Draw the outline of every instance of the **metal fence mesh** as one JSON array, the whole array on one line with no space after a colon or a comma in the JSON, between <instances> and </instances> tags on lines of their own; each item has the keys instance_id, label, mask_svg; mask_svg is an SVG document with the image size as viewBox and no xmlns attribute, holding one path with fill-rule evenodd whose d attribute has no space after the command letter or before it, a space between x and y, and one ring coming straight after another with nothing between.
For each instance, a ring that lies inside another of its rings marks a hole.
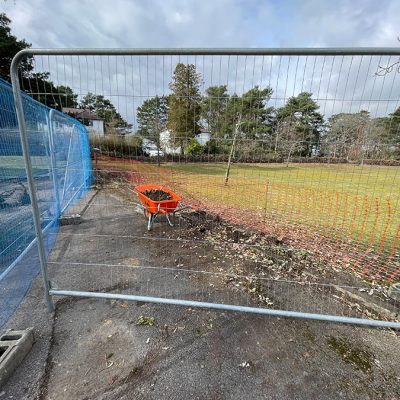
<instances>
[{"instance_id":1,"label":"metal fence mesh","mask_svg":"<svg viewBox=\"0 0 400 400\"><path fill-rule=\"evenodd\" d=\"M51 278L59 289L116 293L241 305L305 312L395 320L399 307L398 302L389 296L389 286L400 280L399 231L399 177L400 148L399 73L385 69L398 59L398 55L305 53L301 54L275 54L255 55L225 54L71 55L35 55L35 68L30 78L21 79L22 87L30 95L80 119L89 129L93 159L93 173L96 178L91 200L84 208L84 223L78 227L62 227L48 261ZM146 232L146 221L134 188L140 184L164 185L179 195L186 209L177 213L173 229L161 216L154 224L151 232ZM382 311L374 313L363 301L374 300ZM47 85L37 78L47 70L51 73ZM63 244L68 238L70 245L66 251Z\"/></svg>"},{"instance_id":2,"label":"metal fence mesh","mask_svg":"<svg viewBox=\"0 0 400 400\"><path fill-rule=\"evenodd\" d=\"M39 269L31 204L12 91L11 85L4 81L0 81L0 105L1 109L0 128L0 289L1 304L0 309L0 327L4 324L20 302L30 286ZM28 132L28 140L39 207L41 227L45 233L46 249L50 251L58 224L58 218L63 211L84 193L90 183L90 160L87 136L84 126L71 118L51 109L24 94L23 99L24 114Z\"/></svg>"}]
</instances>

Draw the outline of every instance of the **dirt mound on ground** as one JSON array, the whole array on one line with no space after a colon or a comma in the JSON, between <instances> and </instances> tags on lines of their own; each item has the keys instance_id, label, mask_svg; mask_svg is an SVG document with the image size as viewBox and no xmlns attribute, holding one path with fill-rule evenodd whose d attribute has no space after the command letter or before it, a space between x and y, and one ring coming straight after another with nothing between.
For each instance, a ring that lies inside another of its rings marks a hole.
<instances>
[{"instance_id":1,"label":"dirt mound on ground","mask_svg":"<svg viewBox=\"0 0 400 400\"><path fill-rule=\"evenodd\" d=\"M158 190L152 189L153 190L148 190L143 192L144 195L150 199L154 201L160 201L171 200L173 199L171 195L168 193L162 190Z\"/></svg>"}]
</instances>

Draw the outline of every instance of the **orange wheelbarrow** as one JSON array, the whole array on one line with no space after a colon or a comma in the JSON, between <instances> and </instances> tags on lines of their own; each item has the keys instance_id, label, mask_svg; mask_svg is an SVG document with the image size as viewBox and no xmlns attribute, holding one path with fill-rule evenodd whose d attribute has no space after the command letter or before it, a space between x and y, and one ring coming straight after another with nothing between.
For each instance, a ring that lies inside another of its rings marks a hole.
<instances>
[{"instance_id":1,"label":"orange wheelbarrow","mask_svg":"<svg viewBox=\"0 0 400 400\"><path fill-rule=\"evenodd\" d=\"M155 220L159 215L165 215L168 222L170 226L174 226L174 219L175 213L182 210L184 208L177 209L181 200L181 198L171 190L165 186L148 184L149 185L142 185L136 186L135 190L142 204L144 214L148 221L147 228L149 232L151 230ZM160 190L169 194L172 199L166 200L162 200L158 201L150 199L144 193L151 190Z\"/></svg>"}]
</instances>

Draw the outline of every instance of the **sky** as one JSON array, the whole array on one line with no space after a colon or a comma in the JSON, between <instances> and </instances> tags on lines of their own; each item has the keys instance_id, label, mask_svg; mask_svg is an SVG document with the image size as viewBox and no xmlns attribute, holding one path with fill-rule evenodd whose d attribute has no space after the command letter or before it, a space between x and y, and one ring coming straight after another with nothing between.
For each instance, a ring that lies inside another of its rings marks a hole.
<instances>
[{"instance_id":1,"label":"sky","mask_svg":"<svg viewBox=\"0 0 400 400\"><path fill-rule=\"evenodd\" d=\"M12 29L17 36L25 39L35 47L323 47L346 46L398 46L400 5L398 0L300 0L272 0L268 1L242 0L111 0L70 0L66 1L44 0L1 0L1 8L12 20Z\"/></svg>"},{"instance_id":2,"label":"sky","mask_svg":"<svg viewBox=\"0 0 400 400\"><path fill-rule=\"evenodd\" d=\"M400 47L400 22L400 0L337 0L333 1L315 0L268 1L240 0L141 0L70 0L66 1L44 0L2 0L0 12L5 12L12 21L12 33L39 48L54 47L68 48L85 47L121 48L220 47L260 48L265 47ZM256 84L262 86L271 85L274 91L272 105L281 106L287 99L303 90L311 91L327 117L338 112L354 112L367 108L374 116L387 115L397 107L400 84L398 77L375 78L377 66L393 62L395 58L318 58L314 60L310 58L223 58L189 59L202 75L203 89L212 84L227 84L230 92L242 93ZM146 97L167 93L173 67L181 59L159 58L81 58L77 59L36 57L36 70L50 71L54 83L70 85L80 97L89 91L104 95L112 100L123 116L135 125L135 110Z\"/></svg>"}]
</instances>

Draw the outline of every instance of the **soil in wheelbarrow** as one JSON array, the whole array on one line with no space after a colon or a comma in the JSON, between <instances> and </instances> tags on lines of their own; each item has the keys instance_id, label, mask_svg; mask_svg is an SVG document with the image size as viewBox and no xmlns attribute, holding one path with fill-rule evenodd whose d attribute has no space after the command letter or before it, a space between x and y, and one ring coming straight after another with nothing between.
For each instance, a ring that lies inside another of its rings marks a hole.
<instances>
[{"instance_id":1,"label":"soil in wheelbarrow","mask_svg":"<svg viewBox=\"0 0 400 400\"><path fill-rule=\"evenodd\" d=\"M171 200L173 199L171 195L168 193L162 190L158 190L152 189L154 190L148 190L143 192L144 195L153 201L160 201Z\"/></svg>"}]
</instances>

